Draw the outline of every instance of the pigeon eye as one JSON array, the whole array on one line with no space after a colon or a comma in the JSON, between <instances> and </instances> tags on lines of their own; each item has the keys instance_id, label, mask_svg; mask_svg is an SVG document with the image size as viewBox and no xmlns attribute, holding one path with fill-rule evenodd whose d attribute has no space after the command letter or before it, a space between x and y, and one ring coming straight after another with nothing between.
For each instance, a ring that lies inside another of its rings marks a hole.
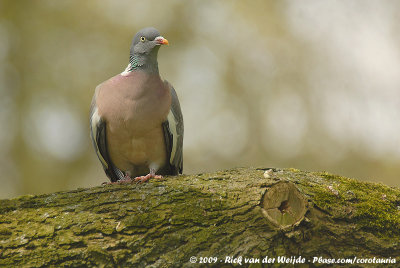
<instances>
[{"instance_id":1,"label":"pigeon eye","mask_svg":"<svg viewBox=\"0 0 400 268\"><path fill-rule=\"evenodd\" d=\"M141 41L142 42L143 42L147 39L143 36L142 35L140 39Z\"/></svg>"}]
</instances>

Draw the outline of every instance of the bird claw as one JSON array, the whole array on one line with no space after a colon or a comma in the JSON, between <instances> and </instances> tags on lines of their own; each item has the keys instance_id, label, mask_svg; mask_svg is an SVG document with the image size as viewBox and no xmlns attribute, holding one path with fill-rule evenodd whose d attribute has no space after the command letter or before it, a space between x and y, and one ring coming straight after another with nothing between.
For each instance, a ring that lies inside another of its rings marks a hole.
<instances>
[{"instance_id":1,"label":"bird claw","mask_svg":"<svg viewBox=\"0 0 400 268\"><path fill-rule=\"evenodd\" d=\"M134 181L139 184L139 183L143 183L147 181L151 178L158 179L163 179L163 176L161 175L157 175L149 173L145 176L140 176L135 178Z\"/></svg>"},{"instance_id":2,"label":"bird claw","mask_svg":"<svg viewBox=\"0 0 400 268\"><path fill-rule=\"evenodd\" d=\"M133 182L133 179L129 178L125 178L125 179L120 180L115 183L119 184L128 184Z\"/></svg>"},{"instance_id":3,"label":"bird claw","mask_svg":"<svg viewBox=\"0 0 400 268\"><path fill-rule=\"evenodd\" d=\"M153 178L156 179L161 180L165 178L161 175L154 175Z\"/></svg>"},{"instance_id":4,"label":"bird claw","mask_svg":"<svg viewBox=\"0 0 400 268\"><path fill-rule=\"evenodd\" d=\"M127 184L135 182L138 184L144 183L145 182L149 180L151 178L158 179L160 180L165 178L161 175L157 175L149 173L150 174L148 174L144 176L140 176L133 178L132 179L129 175L125 175L125 178L114 182L103 182L102 185L119 184Z\"/></svg>"}]
</instances>

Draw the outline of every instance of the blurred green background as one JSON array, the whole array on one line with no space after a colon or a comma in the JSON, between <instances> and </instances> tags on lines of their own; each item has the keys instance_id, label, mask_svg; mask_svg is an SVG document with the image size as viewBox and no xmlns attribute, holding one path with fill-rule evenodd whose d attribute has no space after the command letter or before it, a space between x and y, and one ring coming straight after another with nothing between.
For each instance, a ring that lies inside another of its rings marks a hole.
<instances>
[{"instance_id":1,"label":"blurred green background","mask_svg":"<svg viewBox=\"0 0 400 268\"><path fill-rule=\"evenodd\" d=\"M160 74L174 85L180 98L185 121L184 160L184 173L189 174L241 166L288 167L310 170L323 170L356 178L377 181L396 186L400 186L400 1L183 1L174 0L154 1L114 1L110 0L90 1L53 0L23 1L0 1L0 198L8 198L23 194L36 194L98 185L107 180L91 146L88 127L89 106L96 85L123 71L128 62L130 42L134 34L143 27L155 26L171 43L159 51Z\"/></svg>"}]
</instances>

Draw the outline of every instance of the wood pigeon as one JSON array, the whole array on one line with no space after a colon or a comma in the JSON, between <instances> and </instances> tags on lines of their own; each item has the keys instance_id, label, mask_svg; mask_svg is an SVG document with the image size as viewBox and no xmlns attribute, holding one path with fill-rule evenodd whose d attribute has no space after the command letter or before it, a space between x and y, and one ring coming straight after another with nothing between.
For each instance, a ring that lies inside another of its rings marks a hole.
<instances>
[{"instance_id":1,"label":"wood pigeon","mask_svg":"<svg viewBox=\"0 0 400 268\"><path fill-rule=\"evenodd\" d=\"M112 183L117 182L128 182L132 181L143 182L151 178L162 178L162 175L176 175L182 173L183 165L183 142L184 128L182 114L178 97L172 85L160 77L158 67L157 56L160 46L168 43L167 39L163 38L157 29L150 27L141 30L134 36L130 50L129 64L123 72L111 78L97 86L92 101L90 111L90 132L94 148L106 174Z\"/></svg>"}]
</instances>

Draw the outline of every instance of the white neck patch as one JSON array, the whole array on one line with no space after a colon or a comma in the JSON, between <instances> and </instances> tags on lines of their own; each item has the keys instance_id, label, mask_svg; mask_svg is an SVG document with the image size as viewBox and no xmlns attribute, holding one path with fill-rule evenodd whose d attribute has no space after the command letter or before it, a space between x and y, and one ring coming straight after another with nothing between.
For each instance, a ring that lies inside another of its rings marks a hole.
<instances>
[{"instance_id":1,"label":"white neck patch","mask_svg":"<svg viewBox=\"0 0 400 268\"><path fill-rule=\"evenodd\" d=\"M127 76L131 71L130 72L131 67L131 63L129 63L125 70L120 74L123 76Z\"/></svg>"}]
</instances>

